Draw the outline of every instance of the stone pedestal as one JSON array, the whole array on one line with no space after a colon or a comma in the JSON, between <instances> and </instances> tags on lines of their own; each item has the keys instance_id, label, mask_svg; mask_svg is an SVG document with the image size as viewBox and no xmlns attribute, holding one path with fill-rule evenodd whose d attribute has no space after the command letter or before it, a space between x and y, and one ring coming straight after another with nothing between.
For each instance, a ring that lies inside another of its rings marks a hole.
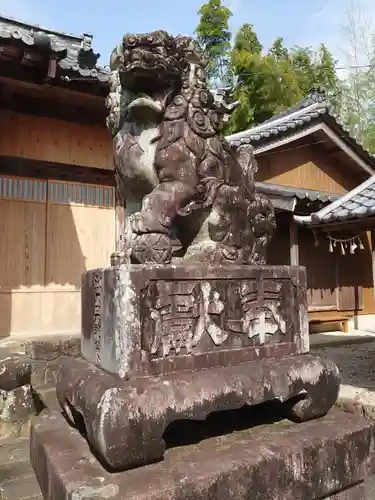
<instances>
[{"instance_id":1,"label":"stone pedestal","mask_svg":"<svg viewBox=\"0 0 375 500\"><path fill-rule=\"evenodd\" d=\"M305 269L300 267L182 265L129 265L89 271L83 276L82 297L82 359L61 358L56 389L63 415L45 413L35 419L32 437L32 461L46 499L75 498L155 499L160 498L183 499L187 498L244 499L254 490L260 499L321 498L363 479L368 460L372 459L373 427L341 415L303 427L290 425L263 427L243 435L225 437L223 442L205 441L201 447L167 451L169 429L178 421L201 422L217 412L255 406L265 402L277 402L278 416L302 423L326 415L336 401L339 387L338 368L327 359L309 354ZM357 474L348 460L356 464L363 469ZM325 473L323 483L318 477ZM329 446L322 455L321 448Z\"/></svg>"},{"instance_id":2,"label":"stone pedestal","mask_svg":"<svg viewBox=\"0 0 375 500\"><path fill-rule=\"evenodd\" d=\"M338 370L329 360L309 355L301 355L276 360L272 359L241 363L237 365L198 370L188 370L151 377L135 377L127 381L123 381L82 360L69 359L65 361L59 371L57 385L57 394L61 405L72 424L79 427L83 425L85 434L92 448L103 463L114 470L124 470L161 460L165 451L164 432L171 423L183 419L202 420L214 411L238 409L246 404L253 405L276 399L283 403L283 414L293 420L304 421L325 415L337 399L339 383Z\"/></svg>"},{"instance_id":3,"label":"stone pedestal","mask_svg":"<svg viewBox=\"0 0 375 500\"><path fill-rule=\"evenodd\" d=\"M156 375L171 372L235 365L239 363L267 358L277 359L287 356L308 353L309 341L306 296L306 276L304 268L283 266L218 266L181 264L177 265L129 265L89 271L82 278L82 355L89 362L122 379L137 376Z\"/></svg>"},{"instance_id":4,"label":"stone pedestal","mask_svg":"<svg viewBox=\"0 0 375 500\"><path fill-rule=\"evenodd\" d=\"M297 267L207 266L202 265L186 266L131 265L88 271L83 278L82 297L83 324L82 329L82 360L66 359L59 370L57 385L57 396L67 418L77 427L84 421L84 431L89 443L104 465L115 470L126 470L162 459L165 448L163 434L170 423L183 419L203 419L212 412L258 404L276 399L283 403L284 415L295 421L305 421L325 415L338 398L339 374L336 366L328 360L308 355L308 340L305 269Z\"/></svg>"},{"instance_id":5,"label":"stone pedestal","mask_svg":"<svg viewBox=\"0 0 375 500\"><path fill-rule=\"evenodd\" d=\"M195 445L175 447L167 450L163 461L158 463L120 473L112 473L105 470L92 454L86 440L58 414L42 414L34 419L31 437L31 453L33 465L45 499L58 500L72 498L79 500L109 499L114 500L247 500L251 499L268 500L316 500L321 499L344 500L372 500L374 496L371 484L367 484L366 479L375 472L375 424L338 410L332 410L326 417L296 426L285 421L260 426L205 440Z\"/></svg>"}]
</instances>

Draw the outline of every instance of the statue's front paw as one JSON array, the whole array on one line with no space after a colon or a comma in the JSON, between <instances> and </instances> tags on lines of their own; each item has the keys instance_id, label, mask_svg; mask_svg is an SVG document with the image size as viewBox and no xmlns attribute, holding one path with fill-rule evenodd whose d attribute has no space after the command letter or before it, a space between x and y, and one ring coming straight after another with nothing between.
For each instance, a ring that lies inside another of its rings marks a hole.
<instances>
[{"instance_id":1,"label":"statue's front paw","mask_svg":"<svg viewBox=\"0 0 375 500\"><path fill-rule=\"evenodd\" d=\"M134 238L132 246L132 258L135 263L145 263L150 262L160 264L167 264L171 262L172 252L172 247L170 239L167 235L158 233L143 233L145 234L138 235Z\"/></svg>"},{"instance_id":2,"label":"statue's front paw","mask_svg":"<svg viewBox=\"0 0 375 500\"><path fill-rule=\"evenodd\" d=\"M116 266L120 266L126 264L127 264L127 257L124 251L116 251L112 253L110 257L111 261L111 266L116 267Z\"/></svg>"}]
</instances>

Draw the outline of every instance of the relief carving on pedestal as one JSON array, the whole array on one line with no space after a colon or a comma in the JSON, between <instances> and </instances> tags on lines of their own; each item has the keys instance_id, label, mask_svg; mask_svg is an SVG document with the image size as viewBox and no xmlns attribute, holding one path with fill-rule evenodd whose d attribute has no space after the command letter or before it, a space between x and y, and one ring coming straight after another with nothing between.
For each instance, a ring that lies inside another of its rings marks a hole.
<instances>
[{"instance_id":1,"label":"relief carving on pedestal","mask_svg":"<svg viewBox=\"0 0 375 500\"><path fill-rule=\"evenodd\" d=\"M263 281L263 295L262 300L259 300L259 296L254 288L254 282L243 282L240 291L241 295L241 299L244 315L242 321L242 330L250 339L259 336L259 342L261 345L265 344L268 336L272 336L279 331L285 335L287 332L287 325L280 312L280 301L279 299L282 286L280 283L269 281Z\"/></svg>"},{"instance_id":2,"label":"relief carving on pedestal","mask_svg":"<svg viewBox=\"0 0 375 500\"><path fill-rule=\"evenodd\" d=\"M262 345L271 341L278 342L277 335L286 336L290 327L280 311L280 300L283 284L268 280L259 283L255 280L218 280L210 282L180 281L161 281L151 281L144 291L141 303L143 322L143 348L153 357L164 357L172 355L189 354L196 350L205 335L211 339L212 348L223 346L230 336L238 336L243 345Z\"/></svg>"},{"instance_id":3,"label":"relief carving on pedestal","mask_svg":"<svg viewBox=\"0 0 375 500\"><path fill-rule=\"evenodd\" d=\"M93 308L93 312L92 337L95 349L96 362L100 363L101 336L102 309L102 294L103 276L101 272L98 272L93 275L92 287L93 289L94 301Z\"/></svg>"}]
</instances>

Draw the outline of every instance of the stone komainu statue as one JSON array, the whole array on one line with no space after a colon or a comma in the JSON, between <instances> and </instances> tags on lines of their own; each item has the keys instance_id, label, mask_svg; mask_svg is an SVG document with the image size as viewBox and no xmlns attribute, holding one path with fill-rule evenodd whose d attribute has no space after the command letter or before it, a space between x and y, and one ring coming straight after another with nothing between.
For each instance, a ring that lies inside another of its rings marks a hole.
<instances>
[{"instance_id":1,"label":"stone komainu statue","mask_svg":"<svg viewBox=\"0 0 375 500\"><path fill-rule=\"evenodd\" d=\"M234 151L220 133L222 117L232 109L223 102L217 102L208 88L205 73L205 62L196 44L191 38L182 36L172 37L162 30L140 35L126 35L111 56L111 87L107 102L109 113L107 125L113 137L116 175L117 195L126 208L128 214L125 225L124 255L130 256L133 263L170 263L172 258L172 240L178 239L181 244L177 257L196 262L251 264L264 263L266 247L275 229L275 218L273 208L269 200L255 192L254 177L257 167L251 147L244 145Z\"/></svg>"}]
</instances>

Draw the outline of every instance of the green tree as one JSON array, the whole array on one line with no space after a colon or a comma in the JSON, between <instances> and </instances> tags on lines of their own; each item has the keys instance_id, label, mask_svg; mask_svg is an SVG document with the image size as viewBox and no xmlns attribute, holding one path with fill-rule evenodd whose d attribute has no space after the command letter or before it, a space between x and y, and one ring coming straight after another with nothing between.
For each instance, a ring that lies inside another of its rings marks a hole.
<instances>
[{"instance_id":1,"label":"green tree","mask_svg":"<svg viewBox=\"0 0 375 500\"><path fill-rule=\"evenodd\" d=\"M298 81L298 85L303 95L306 95L314 84L315 82L315 69L313 60L314 56L314 53L311 48L307 47L302 47L296 46L291 49L290 54L291 61L293 69L296 75Z\"/></svg>"},{"instance_id":2,"label":"green tree","mask_svg":"<svg viewBox=\"0 0 375 500\"><path fill-rule=\"evenodd\" d=\"M260 42L257 35L254 30L253 25L245 23L238 32L235 38L234 50L238 52L243 50L249 53L256 54L261 54L263 47Z\"/></svg>"},{"instance_id":3,"label":"green tree","mask_svg":"<svg viewBox=\"0 0 375 500\"><path fill-rule=\"evenodd\" d=\"M195 31L198 42L202 48L208 60L207 71L209 80L214 84L227 84L230 78L229 67L230 48L231 34L229 30L229 20L232 15L231 10L224 6L221 0L208 0L207 3L203 4L198 12L200 16L200 21Z\"/></svg>"},{"instance_id":4,"label":"green tree","mask_svg":"<svg viewBox=\"0 0 375 500\"><path fill-rule=\"evenodd\" d=\"M334 60L332 55L328 49L324 44L321 44L318 53L317 60L315 64L315 70L314 79L317 85L324 89L328 91L336 88L338 84L338 78L337 73L335 68L337 61Z\"/></svg>"},{"instance_id":5,"label":"green tree","mask_svg":"<svg viewBox=\"0 0 375 500\"><path fill-rule=\"evenodd\" d=\"M278 112L295 103L301 96L291 62L282 40L278 39L267 54L262 54L262 47L252 25L244 24L236 35L234 46L231 55L231 66L233 73L238 77L237 98L241 103L234 112L225 132L232 133L244 129L268 119Z\"/></svg>"},{"instance_id":6,"label":"green tree","mask_svg":"<svg viewBox=\"0 0 375 500\"><path fill-rule=\"evenodd\" d=\"M290 60L289 52L287 48L284 46L284 42L282 37L278 37L274 42L269 51L269 54L273 56L277 61L285 61Z\"/></svg>"},{"instance_id":7,"label":"green tree","mask_svg":"<svg viewBox=\"0 0 375 500\"><path fill-rule=\"evenodd\" d=\"M291 61L298 81L298 85L302 94L306 95L311 89L315 88L321 90L325 93L334 112L338 114L340 103L341 87L339 79L335 68L336 62L327 47L323 44L321 44L318 51L314 52L310 47L294 47L290 52Z\"/></svg>"},{"instance_id":8,"label":"green tree","mask_svg":"<svg viewBox=\"0 0 375 500\"><path fill-rule=\"evenodd\" d=\"M315 87L325 92L337 114L342 100L341 95L342 89L335 68L335 62L332 55L323 43L317 52L308 47L300 47L286 48L282 38L277 38L266 54L252 24L244 23L237 33L231 49L231 36L228 25L232 12L222 4L222 0L209 0L199 9L200 21L196 29L197 40L205 53L208 61L207 71L210 82L213 86L232 85L236 80L235 97L240 103L225 126L225 133L237 132L266 120L296 103Z\"/></svg>"},{"instance_id":9,"label":"green tree","mask_svg":"<svg viewBox=\"0 0 375 500\"><path fill-rule=\"evenodd\" d=\"M231 68L238 81L236 96L240 104L233 114L226 128L227 134L239 131L262 122L291 106L307 95L310 90L317 88L324 91L337 108L340 85L335 69L335 62L331 54L323 44L316 53L308 47L295 47L289 50L285 46L282 38L277 38L267 53L263 54L263 48L251 24L244 24L237 33L231 55Z\"/></svg>"}]
</instances>

